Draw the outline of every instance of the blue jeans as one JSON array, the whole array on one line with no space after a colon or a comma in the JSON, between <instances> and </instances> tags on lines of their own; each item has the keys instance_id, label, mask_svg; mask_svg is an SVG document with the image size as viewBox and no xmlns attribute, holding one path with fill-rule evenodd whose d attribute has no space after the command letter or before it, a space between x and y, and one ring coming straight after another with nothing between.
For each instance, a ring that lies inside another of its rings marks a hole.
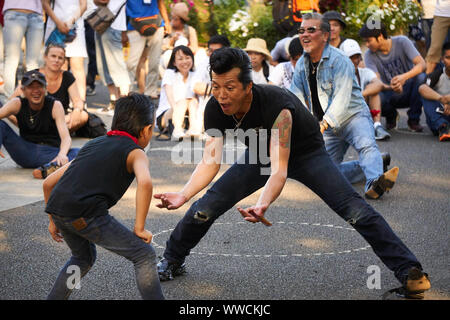
<instances>
[{"instance_id":1,"label":"blue jeans","mask_svg":"<svg viewBox=\"0 0 450 320\"><path fill-rule=\"evenodd\" d=\"M366 110L352 116L343 126L336 130L330 128L324 132L323 136L326 149L332 159L350 183L356 183L365 179L365 191L367 191L373 181L383 174L383 161L375 139L373 127L373 121L368 111ZM345 154L350 145L358 152L359 160L342 162Z\"/></svg>"},{"instance_id":2,"label":"blue jeans","mask_svg":"<svg viewBox=\"0 0 450 320\"><path fill-rule=\"evenodd\" d=\"M409 269L414 266L421 269L421 265L414 255L396 235L381 215L376 211L355 191L330 158L325 149L321 148L308 154L291 158L289 164L288 177L296 180L302 183L314 192L333 210L342 218L354 227L372 247L375 252L390 270L394 271L395 275L402 284L405 280ZM238 161L220 177L218 181L198 200L194 202L185 215L179 222L167 241L164 256L168 261L184 262L185 258L207 232L215 220L241 200L264 186L269 176L260 174L261 166L257 164L242 164ZM248 157L248 150L244 156ZM246 183L237 183L244 180Z\"/></svg>"},{"instance_id":3,"label":"blue jeans","mask_svg":"<svg viewBox=\"0 0 450 320\"><path fill-rule=\"evenodd\" d=\"M439 101L435 101L426 99L422 97L422 101L426 119L427 124L431 131L436 135L438 134L438 130L441 125L447 123L445 124L450 125L450 116L447 116L443 114L436 112L436 109L441 105Z\"/></svg>"},{"instance_id":4,"label":"blue jeans","mask_svg":"<svg viewBox=\"0 0 450 320\"><path fill-rule=\"evenodd\" d=\"M25 35L26 41L26 67L27 71L35 69L39 67L39 60L41 52L44 30L44 24L42 15L37 13L25 13L12 10L7 10L4 15L3 38L4 42L4 89L6 98L10 97L15 89L16 79L16 70L18 66L20 57L22 40Z\"/></svg>"},{"instance_id":5,"label":"blue jeans","mask_svg":"<svg viewBox=\"0 0 450 320\"><path fill-rule=\"evenodd\" d=\"M36 144L25 140L14 132L4 120L0 120L0 147L3 145L13 160L15 162L23 168L35 168L47 164L57 156L59 152L59 148L57 147L41 144ZM76 156L80 148L71 148L67 155L69 161L73 160Z\"/></svg>"},{"instance_id":6,"label":"blue jeans","mask_svg":"<svg viewBox=\"0 0 450 320\"><path fill-rule=\"evenodd\" d=\"M407 112L408 118L410 120L420 120L420 116L422 111L422 105L421 96L418 90L419 86L424 83L426 77L425 73L422 73L406 81L403 87L403 91L400 95L391 90L382 91L380 94L382 107L382 116L384 116L388 122L394 122L397 113L396 108L410 108Z\"/></svg>"},{"instance_id":7,"label":"blue jeans","mask_svg":"<svg viewBox=\"0 0 450 320\"><path fill-rule=\"evenodd\" d=\"M93 265L96 259L96 244L129 260L134 264L137 286L142 298L148 300L152 299L159 300L164 299L159 280L156 268L156 257L155 252L151 245L147 244L141 239L111 216L107 215L84 219L87 225L85 228L80 230L74 227L73 222L78 218L59 217L52 214L52 218L56 226L60 231L66 243L70 248L72 255L60 272L52 289L48 296L48 300L55 300L68 299L73 289L66 284L73 273L73 271L67 269L71 266L79 266L81 279L88 272Z\"/></svg>"}]
</instances>

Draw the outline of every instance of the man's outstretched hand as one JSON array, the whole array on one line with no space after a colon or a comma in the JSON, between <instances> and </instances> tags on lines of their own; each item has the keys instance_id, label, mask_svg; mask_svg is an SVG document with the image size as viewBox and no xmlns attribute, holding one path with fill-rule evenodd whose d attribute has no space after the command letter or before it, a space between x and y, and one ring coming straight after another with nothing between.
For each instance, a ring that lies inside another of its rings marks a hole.
<instances>
[{"instance_id":1,"label":"man's outstretched hand","mask_svg":"<svg viewBox=\"0 0 450 320\"><path fill-rule=\"evenodd\" d=\"M169 210L173 210L178 208L182 206L187 200L185 196L180 192L168 192L170 193L155 194L153 198L161 200L161 203L155 205L159 208L165 208Z\"/></svg>"},{"instance_id":2,"label":"man's outstretched hand","mask_svg":"<svg viewBox=\"0 0 450 320\"><path fill-rule=\"evenodd\" d=\"M265 218L264 214L268 207L268 205L258 205L256 206L250 207L246 209L243 209L239 207L237 208L246 221L248 221L254 223L260 222L267 226L272 226L272 223Z\"/></svg>"}]
</instances>

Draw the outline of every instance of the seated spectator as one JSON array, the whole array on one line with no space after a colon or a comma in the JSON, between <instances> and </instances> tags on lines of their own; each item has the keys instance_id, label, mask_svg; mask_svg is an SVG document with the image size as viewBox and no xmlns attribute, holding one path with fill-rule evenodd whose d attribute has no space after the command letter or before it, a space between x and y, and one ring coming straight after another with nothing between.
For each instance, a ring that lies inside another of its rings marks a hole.
<instances>
[{"instance_id":1,"label":"seated spectator","mask_svg":"<svg viewBox=\"0 0 450 320\"><path fill-rule=\"evenodd\" d=\"M328 11L323 14L323 18L327 20L329 22L330 26L330 36L329 43L334 47L342 50L342 46L345 42L347 39L342 36L341 37L341 32L346 28L346 24L342 17L340 13L336 11Z\"/></svg>"},{"instance_id":2,"label":"seated spectator","mask_svg":"<svg viewBox=\"0 0 450 320\"><path fill-rule=\"evenodd\" d=\"M290 61L286 62L282 62L275 67L273 72L269 75L269 84L275 85L289 89L291 86L292 79L295 67L297 62L300 58L303 53L303 49L301 45L300 41L298 37L293 37L289 44L288 50L289 56Z\"/></svg>"},{"instance_id":3,"label":"seated spectator","mask_svg":"<svg viewBox=\"0 0 450 320\"><path fill-rule=\"evenodd\" d=\"M419 91L422 97L423 106L427 123L433 134L438 135L440 141L450 141L450 42L446 42L443 47L442 58L442 64L438 64L433 72L427 76L426 82L419 87Z\"/></svg>"},{"instance_id":4,"label":"seated spectator","mask_svg":"<svg viewBox=\"0 0 450 320\"><path fill-rule=\"evenodd\" d=\"M184 44L189 47L194 54L195 55L198 49L198 44L197 33L195 29L187 24L189 20L188 16L189 12L188 6L183 2L179 2L174 4L171 8L171 12L170 21L172 27L172 31L165 39L163 45L163 50L172 49L177 45L174 44L178 41L184 41L188 44Z\"/></svg>"},{"instance_id":5,"label":"seated spectator","mask_svg":"<svg viewBox=\"0 0 450 320\"><path fill-rule=\"evenodd\" d=\"M373 70L386 86L390 86L393 90L386 90L381 92L382 116L386 117L386 127L388 130L396 128L399 114L396 108L408 108L408 119L407 123L410 130L414 132L422 132L423 128L420 124L420 119L422 104L418 90L419 86L424 82L425 76L425 61L409 39L403 35L391 37L388 36L385 26L382 22L379 27L363 25L359 32L369 50L365 54L364 60L367 67Z\"/></svg>"},{"instance_id":6,"label":"seated spectator","mask_svg":"<svg viewBox=\"0 0 450 320\"><path fill-rule=\"evenodd\" d=\"M37 70L45 76L47 83L47 95L61 102L64 109L66 125L71 133L76 131L87 123L88 119L88 114L84 109L84 103L80 96L76 81L71 72L62 70L65 60L65 49L61 45L55 44L51 44L46 47L44 54L44 66ZM18 86L13 96L21 96L23 92L22 86ZM73 108L69 108L70 100L72 103Z\"/></svg>"},{"instance_id":7,"label":"seated spectator","mask_svg":"<svg viewBox=\"0 0 450 320\"><path fill-rule=\"evenodd\" d=\"M38 168L33 171L34 178L44 178L49 174L75 157L79 149L70 149L71 143L71 138L64 119L64 110L61 103L53 98L46 95L46 80L44 75L35 69L24 74L21 82L24 98L16 97L7 102L0 110L0 146L4 146L13 160L23 168ZM15 133L3 119L11 115L16 115L21 136ZM4 156L0 150L0 157Z\"/></svg>"},{"instance_id":8,"label":"seated spectator","mask_svg":"<svg viewBox=\"0 0 450 320\"><path fill-rule=\"evenodd\" d=\"M341 45L341 49L351 60L355 67L355 72L358 83L361 88L363 96L370 109L373 121L374 121L375 139L378 140L382 140L389 139L391 136L381 124L381 99L379 93L387 87L386 89L391 89L387 86L385 86L372 70L368 68L362 68L358 67L362 60L362 52L358 43L352 39L348 39Z\"/></svg>"},{"instance_id":9,"label":"seated spectator","mask_svg":"<svg viewBox=\"0 0 450 320\"><path fill-rule=\"evenodd\" d=\"M203 122L203 117L204 111L206 104L211 96L211 83L209 65L209 59L202 63L195 69L195 73L192 82L192 90L196 95L199 104L197 117ZM212 36L208 42L208 49L207 54L209 58L214 51L224 47L230 47L230 43L227 37L222 35L216 35ZM202 127L202 133L203 131L203 125Z\"/></svg>"},{"instance_id":10,"label":"seated spectator","mask_svg":"<svg viewBox=\"0 0 450 320\"><path fill-rule=\"evenodd\" d=\"M252 73L253 83L258 84L268 84L270 75L274 68L270 63L272 59L271 55L267 48L266 40L259 38L252 38L248 40L247 45L244 51L246 51L250 58L252 66Z\"/></svg>"},{"instance_id":11,"label":"seated spectator","mask_svg":"<svg viewBox=\"0 0 450 320\"><path fill-rule=\"evenodd\" d=\"M291 90L318 120L328 154L349 182L356 183L365 180L365 196L370 199L378 199L393 187L397 179L399 168L395 167L385 172L385 167L382 156L376 143L373 130L367 130L374 125L368 107L361 93L361 89L357 82L353 64L343 52L328 44L330 29L329 23L319 13L308 13L303 15L303 19L299 32L301 42L305 52L297 63L294 73ZM343 161L345 154L351 145L358 154L359 159L352 161Z\"/></svg>"},{"instance_id":12,"label":"seated spectator","mask_svg":"<svg viewBox=\"0 0 450 320\"><path fill-rule=\"evenodd\" d=\"M202 119L197 119L197 113L198 103L191 89L192 85L194 61L194 56L191 50L186 46L179 46L174 48L166 71L162 80L161 87L161 93L159 102L159 106L156 113L157 123L160 130L165 133L166 129L170 129L171 127L169 120L173 122L173 133L168 132L173 141L178 141L187 136L195 136L201 134ZM189 130L185 133L183 127L186 111L189 111Z\"/></svg>"},{"instance_id":13,"label":"seated spectator","mask_svg":"<svg viewBox=\"0 0 450 320\"><path fill-rule=\"evenodd\" d=\"M177 46L182 45L189 47L197 60L197 51L199 50L197 32L193 27L188 25L189 17L188 18L189 9L185 2L178 2L171 6L170 21L172 32L168 36L164 38L162 47L163 53L161 60L161 67L160 72L162 77L168 65L168 62L171 56L173 48Z\"/></svg>"}]
</instances>

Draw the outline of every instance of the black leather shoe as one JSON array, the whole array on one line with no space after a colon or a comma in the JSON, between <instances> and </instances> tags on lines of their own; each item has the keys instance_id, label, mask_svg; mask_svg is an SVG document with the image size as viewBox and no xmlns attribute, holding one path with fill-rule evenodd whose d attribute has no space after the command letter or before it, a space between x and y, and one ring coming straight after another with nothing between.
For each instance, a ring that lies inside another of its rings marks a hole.
<instances>
[{"instance_id":1,"label":"black leather shoe","mask_svg":"<svg viewBox=\"0 0 450 320\"><path fill-rule=\"evenodd\" d=\"M162 259L161 259L157 265L157 270L159 275L160 281L168 281L173 280L174 277L186 273L185 264L185 263L180 264L175 262L171 262L164 258Z\"/></svg>"}]
</instances>

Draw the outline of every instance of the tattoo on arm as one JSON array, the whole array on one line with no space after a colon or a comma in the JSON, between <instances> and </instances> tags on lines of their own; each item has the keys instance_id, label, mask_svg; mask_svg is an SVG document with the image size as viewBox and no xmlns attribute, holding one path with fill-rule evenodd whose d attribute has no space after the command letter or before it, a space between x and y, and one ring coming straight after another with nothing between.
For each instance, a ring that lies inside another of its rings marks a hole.
<instances>
[{"instance_id":1,"label":"tattoo on arm","mask_svg":"<svg viewBox=\"0 0 450 320\"><path fill-rule=\"evenodd\" d=\"M286 109L283 109L278 116L273 125L273 129L278 129L279 131L279 145L284 148L290 148L291 133L292 127L292 116L290 111Z\"/></svg>"}]
</instances>

